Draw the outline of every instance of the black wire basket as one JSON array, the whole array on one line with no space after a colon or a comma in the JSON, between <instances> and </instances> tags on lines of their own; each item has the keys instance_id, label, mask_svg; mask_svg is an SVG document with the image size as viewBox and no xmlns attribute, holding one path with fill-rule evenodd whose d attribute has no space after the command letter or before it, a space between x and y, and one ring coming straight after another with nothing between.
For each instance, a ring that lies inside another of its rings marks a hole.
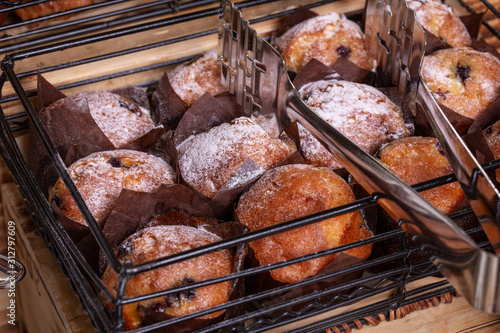
<instances>
[{"instance_id":1,"label":"black wire basket","mask_svg":"<svg viewBox=\"0 0 500 333\"><path fill-rule=\"evenodd\" d=\"M34 77L38 73L59 78L91 65L104 66L119 59L128 60L179 46L214 40L178 57L165 54L153 62L143 61L123 69L113 69L100 75L88 76L76 74L61 81L57 88L71 92L94 89L110 89L123 85L139 85L154 90L164 71L197 55L201 50L215 47L217 40L217 27L215 22L219 14L218 1L156 1L167 5L166 12L175 10L175 15L156 20L152 12L139 17L125 19L130 26L117 28L118 22L104 24L106 28L116 28L103 33L102 26L89 30L77 20L69 33L57 33L47 39L17 43L3 48L2 53L42 44L46 45L7 54L2 62L3 73L0 77L0 85L2 89L0 122L2 126L0 152L16 182L41 236L64 273L98 332L122 332L123 319L120 314L124 305L135 301L182 292L206 284L238 279L250 281L258 275L276 268L340 252L367 244L382 247L388 242L399 245L398 250L388 254L374 255L370 259L341 270L313 277L300 282L245 294L222 305L193 314L171 319L135 330L135 332L147 332L185 322L210 312L236 309L238 314L207 327L201 328L196 332L259 332L274 329L293 332L319 332L329 328L344 331L391 317L396 310L430 299L456 295L454 289L428 260L412 260L421 251L411 243L401 229L376 234L371 238L303 257L263 267L251 267L227 276L142 297L125 298L123 294L125 283L131 275L225 248L232 248L248 242L353 211L375 209L378 199L369 196L361 198L350 204L268 228L244 234L199 248L135 267L121 264L117 269L123 279L117 297L111 299L111 307L105 305L105 295L111 296L98 276L85 260L65 230L54 216L46 195L41 190L15 140L17 134L30 126L38 132L60 176L67 182L71 182L61 158L46 133L33 105L34 89ZM247 10L252 25L277 20L293 11L294 7L283 1L259 1L237 2L238 9ZM155 35L184 24L201 28L175 35L162 34L160 39L151 38L146 42L136 43L138 37ZM416 190L421 191L455 181L454 175L449 175L416 185ZM94 54L76 52L104 43L111 44L117 40L127 40L120 49L106 48ZM94 226L91 231L103 252L110 256L114 256L100 229ZM331 10L337 1L310 1L304 4L307 8ZM453 213L450 217L456 220L469 218L474 215L469 208ZM466 231L476 239L484 239L484 234L480 226ZM486 171L496 170L500 165L499 160L482 165ZM338 277L355 274L355 278L333 284L327 282ZM52 55L57 58L53 63L38 65L37 60ZM358 8L347 15L354 19L361 19L363 8ZM488 29L499 39L499 33L487 24ZM490 246L486 240L478 244L486 249ZM294 290L311 290L306 293L292 294ZM310 288L323 282L322 288ZM266 11L271 6L280 10ZM75 35L79 38L62 40Z\"/></svg>"},{"instance_id":2,"label":"black wire basket","mask_svg":"<svg viewBox=\"0 0 500 333\"><path fill-rule=\"evenodd\" d=\"M183 1L179 0L117 0L107 1L103 0L73 1L59 1L64 3L61 7L48 0L34 0L30 1L14 0L1 0L0 5L0 53L6 53L54 42L58 42L67 38L72 38L88 34L129 26L141 20L151 20L167 17L193 8L197 8L215 2L208 0ZM18 13L23 10L31 12L28 14Z\"/></svg>"}]
</instances>

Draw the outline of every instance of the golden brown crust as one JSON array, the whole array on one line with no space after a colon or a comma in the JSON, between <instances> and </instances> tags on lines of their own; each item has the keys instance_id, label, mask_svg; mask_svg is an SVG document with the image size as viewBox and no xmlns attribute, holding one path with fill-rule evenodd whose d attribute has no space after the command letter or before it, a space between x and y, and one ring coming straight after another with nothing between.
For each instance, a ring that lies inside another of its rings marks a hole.
<instances>
[{"instance_id":1,"label":"golden brown crust","mask_svg":"<svg viewBox=\"0 0 500 333\"><path fill-rule=\"evenodd\" d=\"M115 150L95 153L76 161L68 169L69 173L97 222L101 221L109 211L118 197L122 189L144 192L154 192L162 184L175 184L175 176L173 170L166 162L159 158L142 152L127 150ZM77 222L86 225L85 221L63 182L60 178L51 190L49 201L55 200L64 215Z\"/></svg>"},{"instance_id":2,"label":"golden brown crust","mask_svg":"<svg viewBox=\"0 0 500 333\"><path fill-rule=\"evenodd\" d=\"M189 106L193 105L195 101L207 92L214 96L227 91L227 88L222 85L220 73L217 61L217 49L205 51L202 55L191 62L179 65L173 71L168 74L169 81L173 89L182 100Z\"/></svg>"},{"instance_id":3,"label":"golden brown crust","mask_svg":"<svg viewBox=\"0 0 500 333\"><path fill-rule=\"evenodd\" d=\"M303 66L313 58L315 58L328 66L332 64L340 57L345 57L358 66L371 71L374 67L374 61L368 54L365 49L364 36L361 30L357 24L349 20L342 14L333 13L325 15L317 16L302 22L294 26L276 40L275 44L277 48L282 55L288 69L298 72Z\"/></svg>"},{"instance_id":4,"label":"golden brown crust","mask_svg":"<svg viewBox=\"0 0 500 333\"><path fill-rule=\"evenodd\" d=\"M54 0L18 9L15 10L15 13L24 21L57 13L63 12L68 10L85 6L93 4L93 0ZM22 2L24 3L31 2L28 0L26 0Z\"/></svg>"},{"instance_id":5,"label":"golden brown crust","mask_svg":"<svg viewBox=\"0 0 500 333\"><path fill-rule=\"evenodd\" d=\"M231 274L233 269L233 259L229 250L222 250L139 274L131 279L127 284L125 291L126 297L138 296L191 284ZM200 229L178 225L176 226L157 226L144 229L126 239L118 248L116 252L120 262L130 261L133 265L137 265L212 243L221 240L218 236ZM160 312L175 317L184 315L228 302L232 282L227 281L218 284L210 285L183 292L125 305L123 308L124 324L126 330L131 330L140 327L146 315L152 312ZM117 274L108 266L102 278L104 285L116 296ZM202 319L213 318L220 315L220 311L200 317Z\"/></svg>"},{"instance_id":6,"label":"golden brown crust","mask_svg":"<svg viewBox=\"0 0 500 333\"><path fill-rule=\"evenodd\" d=\"M426 84L433 93L434 97L441 103L456 112L464 116L474 119L481 113L500 96L500 79L498 73L500 73L500 60L492 55L488 53L476 51L468 48L457 48L453 49L447 49L438 51L429 56L424 57L422 72L423 79Z\"/></svg>"},{"instance_id":7,"label":"golden brown crust","mask_svg":"<svg viewBox=\"0 0 500 333\"><path fill-rule=\"evenodd\" d=\"M318 168L308 165L301 165L295 164L283 166L269 170L241 197L236 212L238 219L252 231L271 226L352 202L355 198L348 184L331 170L327 168ZM266 265L324 250L355 241L367 236L363 220L359 212L354 212L251 242L250 245L261 265ZM281 268L271 271L271 275L275 280L292 283L300 281L308 277L315 275L339 255L332 255ZM371 250L371 245L350 253L367 259Z\"/></svg>"},{"instance_id":8,"label":"golden brown crust","mask_svg":"<svg viewBox=\"0 0 500 333\"><path fill-rule=\"evenodd\" d=\"M246 160L250 158L264 169L268 169L277 165L296 150L295 146L290 139L275 139L270 137L262 128L246 117L240 117L229 123L224 123L187 140L178 147L179 153L179 166L182 177L188 184L208 198L212 198L215 194L236 172ZM247 180L251 180L252 175L244 175L250 178L237 180L235 185L243 183Z\"/></svg>"},{"instance_id":9,"label":"golden brown crust","mask_svg":"<svg viewBox=\"0 0 500 333\"><path fill-rule=\"evenodd\" d=\"M395 141L383 147L379 153L379 157L382 163L391 171L408 184L412 185L438 177L452 173L452 169L448 161L438 148L438 142L436 138L416 137L410 137ZM426 190L420 193L424 198L430 202L444 214L448 214L452 213L459 203L465 199L465 195L461 187L458 182L455 182Z\"/></svg>"},{"instance_id":10,"label":"golden brown crust","mask_svg":"<svg viewBox=\"0 0 500 333\"><path fill-rule=\"evenodd\" d=\"M471 46L471 38L465 26L451 6L444 4L439 0L417 0L415 1L407 1L409 7L415 11L419 22L422 26L434 35L438 37L448 44L453 47L466 47Z\"/></svg>"}]
</instances>

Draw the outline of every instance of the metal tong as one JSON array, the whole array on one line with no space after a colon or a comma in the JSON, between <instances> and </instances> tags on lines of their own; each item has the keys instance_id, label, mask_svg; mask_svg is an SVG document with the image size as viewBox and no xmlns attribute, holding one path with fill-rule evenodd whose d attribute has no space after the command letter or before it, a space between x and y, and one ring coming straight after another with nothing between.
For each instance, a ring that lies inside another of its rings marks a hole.
<instances>
[{"instance_id":1,"label":"metal tong","mask_svg":"<svg viewBox=\"0 0 500 333\"><path fill-rule=\"evenodd\" d=\"M16 260L8 257L0 253L0 289L15 289L14 284L22 280L25 276L26 270L23 264Z\"/></svg>"},{"instance_id":2,"label":"metal tong","mask_svg":"<svg viewBox=\"0 0 500 333\"><path fill-rule=\"evenodd\" d=\"M235 8L232 2L225 0L222 5L219 29L219 60L221 64L222 83L225 84L248 115L275 116L281 130L293 122L298 122L302 125L324 144L331 153L344 165L347 170L403 228L431 259L434 264L450 282L475 308L490 313L500 313L500 259L497 255L480 249L474 241L447 216L443 214L414 190L315 113L302 101L288 76L285 64L280 54L266 41L258 36L256 32ZM402 10L407 14L400 17L413 22L412 31L419 27L414 14L406 6L405 1L393 1L389 3L382 2L375 10L383 9L382 16ZM415 69L419 72L423 51L423 47L406 49L411 43L400 49L399 57L413 59L404 70L404 75ZM420 80L412 78L406 88L412 90L410 85ZM377 1L368 0L367 13L373 12L369 4ZM412 91L416 95L416 87Z\"/></svg>"}]
</instances>

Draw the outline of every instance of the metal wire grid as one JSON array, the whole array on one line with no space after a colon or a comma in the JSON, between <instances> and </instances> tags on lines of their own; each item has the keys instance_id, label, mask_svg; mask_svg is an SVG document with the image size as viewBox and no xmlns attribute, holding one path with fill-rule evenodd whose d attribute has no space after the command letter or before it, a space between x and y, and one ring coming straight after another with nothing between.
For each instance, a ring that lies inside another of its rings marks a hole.
<instances>
[{"instance_id":1,"label":"metal wire grid","mask_svg":"<svg viewBox=\"0 0 500 333\"><path fill-rule=\"evenodd\" d=\"M224 278L214 280L208 283L216 283L226 279L245 277L251 279L255 275L287 264L291 264L346 250L370 242L377 243L395 239L403 244L402 250L392 254L378 257L346 269L326 276L319 276L299 283L249 295L207 312L239 306L244 306L246 313L198 331L213 331L219 329L223 331L259 332L278 327L349 305L390 290L397 291L388 298L346 313L323 319L293 331L301 332L325 329L368 316L377 315L420 300L454 290L445 280L412 290L406 288L410 282L437 274L437 270L428 262L412 263L408 256L420 250L409 246L402 230L375 235L371 239L267 267L251 268ZM2 111L0 118L2 126L0 152L13 175L43 238L64 272L96 329L101 332L120 331L120 317L115 322L101 300L101 293L106 293L99 278L86 263L61 226L54 218L45 196L41 192L14 139L14 132L21 128L18 119L23 115L5 116ZM122 272L132 274L182 260L218 249L226 248L355 210L365 209L376 205L376 198L368 197L346 206L285 223L276 227L247 234L188 253L173 256L138 267L120 267ZM1 103L19 98L25 107L35 128L41 126L27 95L18 79L34 73L14 73L13 68L16 60L69 47L94 42L86 37L44 48L8 55L1 64L4 72L0 78L0 87L4 86L7 77L16 89L17 95L0 98ZM357 271L377 268L384 263L398 261L397 268L382 271L294 298L292 302L286 302L267 307L265 303L296 288L321 281L326 278ZM94 36L101 40L136 32L138 28L146 31L157 24L172 24L172 22L154 23ZM417 185L419 191L454 181L451 175ZM187 316L136 331L145 332L158 327L170 325L191 318ZM177 288L150 297L184 291L199 285L195 284L188 287ZM486 171L500 167L500 160L484 165ZM453 214L452 219L472 213L468 210ZM264 1L247 1L239 6L251 6ZM187 22L200 14L195 13L181 18ZM468 231L469 234L482 234L481 227ZM54 163L60 169L65 169L63 164L54 157ZM115 309L120 312L121 302L119 297L115 302ZM69 86L78 86L90 83L82 80ZM123 301L129 303L146 297L140 297ZM108 80L107 76L94 79L90 81ZM69 67L82 62L75 62L62 65ZM117 73L112 77L120 77L128 72ZM293 304L299 305L298 309L288 309ZM102 237L102 233L97 229L96 238ZM104 244L104 250L112 254L110 249ZM82 60L91 63L94 58ZM46 68L41 71L50 71L55 68ZM160 45L165 45L173 41L165 41ZM483 243L481 247L486 248L489 244ZM138 50L124 50L124 52L134 52ZM167 66L165 62L156 66ZM144 85L151 85L155 82L148 82ZM46 137L42 130L39 134ZM211 12L205 15L215 15ZM276 15L289 14L285 12Z\"/></svg>"},{"instance_id":2,"label":"metal wire grid","mask_svg":"<svg viewBox=\"0 0 500 333\"><path fill-rule=\"evenodd\" d=\"M208 4L216 4L217 0L194 0L190 1L174 0L151 0L131 7L115 6L126 3L130 0L111 0L109 1L97 1L93 4L24 21L8 23L0 27L0 54L6 53L54 42L67 38L75 37L90 33L95 33L106 29L122 27L142 20L153 19L158 16L176 13ZM5 4L5 8L0 8L0 14L13 11L17 9L47 2L49 0L37 0L26 3L21 3L17 0L14 4L7 0L2 0L0 4ZM88 13L88 17L76 18L69 18L62 21L56 21L49 25L32 26L65 16L80 13ZM100 9L99 13L92 13L92 11ZM27 28L17 31L12 29L23 28ZM10 29L13 33L8 33Z\"/></svg>"}]
</instances>

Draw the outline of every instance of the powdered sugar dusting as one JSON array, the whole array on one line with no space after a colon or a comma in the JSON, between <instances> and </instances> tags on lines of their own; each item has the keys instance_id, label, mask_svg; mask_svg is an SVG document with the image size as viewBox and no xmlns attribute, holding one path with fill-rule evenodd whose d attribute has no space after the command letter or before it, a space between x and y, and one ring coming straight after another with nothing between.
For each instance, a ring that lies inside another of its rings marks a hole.
<instances>
[{"instance_id":1,"label":"powdered sugar dusting","mask_svg":"<svg viewBox=\"0 0 500 333\"><path fill-rule=\"evenodd\" d=\"M94 217L99 221L105 216L118 197L122 189L132 190L142 192L155 192L161 184L170 184L175 183L175 176L173 170L166 162L159 158L142 152L127 150L115 150L95 153L79 160L72 164L68 169L71 176ZM79 211L61 179L55 184L55 192L60 202L59 206L68 217L85 225L83 217Z\"/></svg>"},{"instance_id":2,"label":"powdered sugar dusting","mask_svg":"<svg viewBox=\"0 0 500 333\"><path fill-rule=\"evenodd\" d=\"M371 86L344 81L328 80L320 80L305 85L299 90L299 94L308 106L334 127L352 140L368 153L374 153L383 143L408 136L409 132L405 125L399 108L382 93ZM326 157L331 155L316 139L304 129L299 127L299 133L304 141L301 145L302 151L306 159L312 159L314 165L334 167L339 165L332 160L321 162Z\"/></svg>"},{"instance_id":3,"label":"powdered sugar dusting","mask_svg":"<svg viewBox=\"0 0 500 333\"><path fill-rule=\"evenodd\" d=\"M456 47L470 46L472 41L467 29L456 13L453 8L445 4L438 0L428 0L424 1L420 0L418 1L407 1L410 8L415 11L418 20L421 25L433 34L442 39L451 46Z\"/></svg>"},{"instance_id":4,"label":"powdered sugar dusting","mask_svg":"<svg viewBox=\"0 0 500 333\"><path fill-rule=\"evenodd\" d=\"M90 113L97 124L102 131L115 147L119 148L137 139L151 130L155 127L148 110L137 105L128 99L119 95L110 92L102 91L92 91L76 94L68 97L64 100L75 100L85 99L88 103ZM56 101L53 106L57 105Z\"/></svg>"},{"instance_id":5,"label":"powdered sugar dusting","mask_svg":"<svg viewBox=\"0 0 500 333\"><path fill-rule=\"evenodd\" d=\"M240 117L229 123L222 124L206 132L197 135L185 141L178 147L180 171L185 181L205 196L211 197L232 177L248 157L265 169L275 166L291 154L294 148L290 145L278 139L271 138L262 128L246 117ZM235 184L241 183L244 179L239 179Z\"/></svg>"},{"instance_id":6,"label":"powdered sugar dusting","mask_svg":"<svg viewBox=\"0 0 500 333\"><path fill-rule=\"evenodd\" d=\"M500 60L489 53L476 51L468 48L456 48L452 49L446 49L438 51L429 56L424 57L422 69L422 75L425 82L429 89L433 92L435 97L443 104L456 112L473 119L477 118L480 113L500 96L500 80L497 75L500 71ZM467 71L467 77L462 77L458 74L460 68Z\"/></svg>"},{"instance_id":7,"label":"powdered sugar dusting","mask_svg":"<svg viewBox=\"0 0 500 333\"><path fill-rule=\"evenodd\" d=\"M173 226L159 226L146 228L128 238L136 243L139 247L133 246L144 252L154 252L158 253L157 257L161 257L170 255L181 252L221 240L221 238L205 230L181 225L177 225Z\"/></svg>"},{"instance_id":8,"label":"powdered sugar dusting","mask_svg":"<svg viewBox=\"0 0 500 333\"><path fill-rule=\"evenodd\" d=\"M365 49L364 40L364 36L360 27L354 22L348 19L343 14L333 13L314 17L304 21L294 26L277 39L275 42L276 47L283 56L288 69L293 70L298 72L310 59L314 58L328 65L334 63L336 59L341 56L338 52L339 48L344 49L344 56L357 65L368 70L372 70L375 64L374 60L369 57Z\"/></svg>"},{"instance_id":9,"label":"powdered sugar dusting","mask_svg":"<svg viewBox=\"0 0 500 333\"><path fill-rule=\"evenodd\" d=\"M206 92L207 92L214 96L221 93L225 92L227 89L222 85L219 71L217 63L217 50L213 49L205 52L198 58L195 61L177 66L168 76L171 86L180 98L189 105L191 105Z\"/></svg>"}]
</instances>

